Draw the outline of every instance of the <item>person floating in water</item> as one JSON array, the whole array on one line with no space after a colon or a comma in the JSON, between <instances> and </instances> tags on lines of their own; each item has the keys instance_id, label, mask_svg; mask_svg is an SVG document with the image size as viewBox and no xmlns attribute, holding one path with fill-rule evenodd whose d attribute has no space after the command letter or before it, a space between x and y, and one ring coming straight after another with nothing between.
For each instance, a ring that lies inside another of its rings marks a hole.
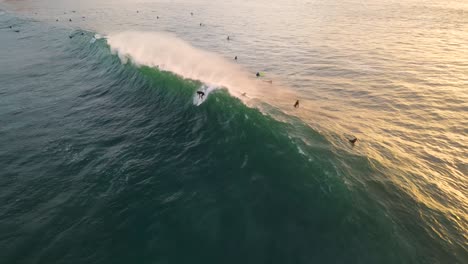
<instances>
[{"instance_id":1,"label":"person floating in water","mask_svg":"<svg viewBox=\"0 0 468 264\"><path fill-rule=\"evenodd\" d=\"M236 55L234 59L237 61L238 57Z\"/></svg>"},{"instance_id":2,"label":"person floating in water","mask_svg":"<svg viewBox=\"0 0 468 264\"><path fill-rule=\"evenodd\" d=\"M157 19L159 19L159 16L157 16Z\"/></svg>"},{"instance_id":3,"label":"person floating in water","mask_svg":"<svg viewBox=\"0 0 468 264\"><path fill-rule=\"evenodd\" d=\"M299 106L299 100L296 100L295 104L294 105L295 108L298 108Z\"/></svg>"},{"instance_id":4,"label":"person floating in water","mask_svg":"<svg viewBox=\"0 0 468 264\"><path fill-rule=\"evenodd\" d=\"M354 145L355 143L358 139L355 137L352 139L348 139L351 144Z\"/></svg>"},{"instance_id":5,"label":"person floating in water","mask_svg":"<svg viewBox=\"0 0 468 264\"><path fill-rule=\"evenodd\" d=\"M227 38L228 42L230 39L230 37L228 35Z\"/></svg>"},{"instance_id":6,"label":"person floating in water","mask_svg":"<svg viewBox=\"0 0 468 264\"><path fill-rule=\"evenodd\" d=\"M193 16L193 12L191 12L191 16Z\"/></svg>"},{"instance_id":7,"label":"person floating in water","mask_svg":"<svg viewBox=\"0 0 468 264\"><path fill-rule=\"evenodd\" d=\"M69 22L72 22L72 19L70 17Z\"/></svg>"},{"instance_id":8,"label":"person floating in water","mask_svg":"<svg viewBox=\"0 0 468 264\"><path fill-rule=\"evenodd\" d=\"M260 77L260 72L257 72L256 75L256 77Z\"/></svg>"},{"instance_id":9,"label":"person floating in water","mask_svg":"<svg viewBox=\"0 0 468 264\"><path fill-rule=\"evenodd\" d=\"M197 93L199 97L199 98L203 100L203 98L205 94L205 93L201 91L197 91Z\"/></svg>"}]
</instances>

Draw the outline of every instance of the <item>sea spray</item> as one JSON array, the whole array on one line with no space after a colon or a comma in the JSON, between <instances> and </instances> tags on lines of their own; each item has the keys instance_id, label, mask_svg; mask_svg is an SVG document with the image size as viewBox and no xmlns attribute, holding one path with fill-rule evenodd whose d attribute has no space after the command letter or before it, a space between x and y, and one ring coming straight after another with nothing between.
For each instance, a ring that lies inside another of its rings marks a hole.
<instances>
[{"instance_id":1,"label":"sea spray","mask_svg":"<svg viewBox=\"0 0 468 264\"><path fill-rule=\"evenodd\" d=\"M216 55L196 48L170 34L166 33L144 32L132 31L112 34L107 37L107 41L113 51L125 64L130 58L133 63L158 68L164 71L170 71L185 78L202 81L210 86L214 86L227 88L232 95L238 96L246 92L250 93L257 87L257 83L249 78L247 73L238 66L229 62L221 57Z\"/></svg>"}]
</instances>

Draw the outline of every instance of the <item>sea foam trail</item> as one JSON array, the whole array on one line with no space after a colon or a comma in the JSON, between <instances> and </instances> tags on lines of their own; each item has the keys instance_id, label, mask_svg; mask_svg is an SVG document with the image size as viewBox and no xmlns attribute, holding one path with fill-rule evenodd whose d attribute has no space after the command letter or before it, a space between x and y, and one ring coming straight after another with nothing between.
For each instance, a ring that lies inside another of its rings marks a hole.
<instances>
[{"instance_id":1,"label":"sea foam trail","mask_svg":"<svg viewBox=\"0 0 468 264\"><path fill-rule=\"evenodd\" d=\"M112 51L119 56L122 62L126 63L129 59L137 65L143 65L153 67L157 67L162 70L171 72L186 78L200 81L212 87L223 87L229 90L232 95L239 97L245 92L252 96L254 92L261 85L259 82L248 77L248 73L239 66L234 64L219 56L196 48L168 33L144 32L132 31L107 35L107 41Z\"/></svg>"}]
</instances>

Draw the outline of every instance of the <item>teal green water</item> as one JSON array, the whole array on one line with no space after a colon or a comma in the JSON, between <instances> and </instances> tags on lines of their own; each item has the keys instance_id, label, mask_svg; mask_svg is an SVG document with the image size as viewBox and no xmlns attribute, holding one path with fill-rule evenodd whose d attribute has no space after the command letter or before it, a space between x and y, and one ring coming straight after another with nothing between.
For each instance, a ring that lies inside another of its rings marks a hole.
<instances>
[{"instance_id":1,"label":"teal green water","mask_svg":"<svg viewBox=\"0 0 468 264\"><path fill-rule=\"evenodd\" d=\"M311 126L304 120L266 102L260 102L258 107L250 107L222 87L211 91L202 105L194 105L194 95L205 83L144 65L123 64L104 38L94 40L95 32L65 28L0 11L0 212L0 263L466 263L468 257L464 214L452 211L437 210L402 188L398 176L401 172L388 165L385 158L380 159L348 144L339 145L332 140L340 140L339 132ZM460 222L455 225L452 216Z\"/></svg>"}]
</instances>

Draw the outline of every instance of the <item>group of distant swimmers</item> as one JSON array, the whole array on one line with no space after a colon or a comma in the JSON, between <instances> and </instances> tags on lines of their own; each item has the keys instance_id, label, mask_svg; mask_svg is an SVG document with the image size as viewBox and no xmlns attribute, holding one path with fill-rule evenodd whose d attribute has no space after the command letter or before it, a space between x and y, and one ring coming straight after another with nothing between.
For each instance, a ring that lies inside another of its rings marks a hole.
<instances>
[{"instance_id":1,"label":"group of distant swimmers","mask_svg":"<svg viewBox=\"0 0 468 264\"><path fill-rule=\"evenodd\" d=\"M14 30L14 32L19 33L21 31L19 30ZM10 26L8 27L11 29L14 27Z\"/></svg>"}]
</instances>

